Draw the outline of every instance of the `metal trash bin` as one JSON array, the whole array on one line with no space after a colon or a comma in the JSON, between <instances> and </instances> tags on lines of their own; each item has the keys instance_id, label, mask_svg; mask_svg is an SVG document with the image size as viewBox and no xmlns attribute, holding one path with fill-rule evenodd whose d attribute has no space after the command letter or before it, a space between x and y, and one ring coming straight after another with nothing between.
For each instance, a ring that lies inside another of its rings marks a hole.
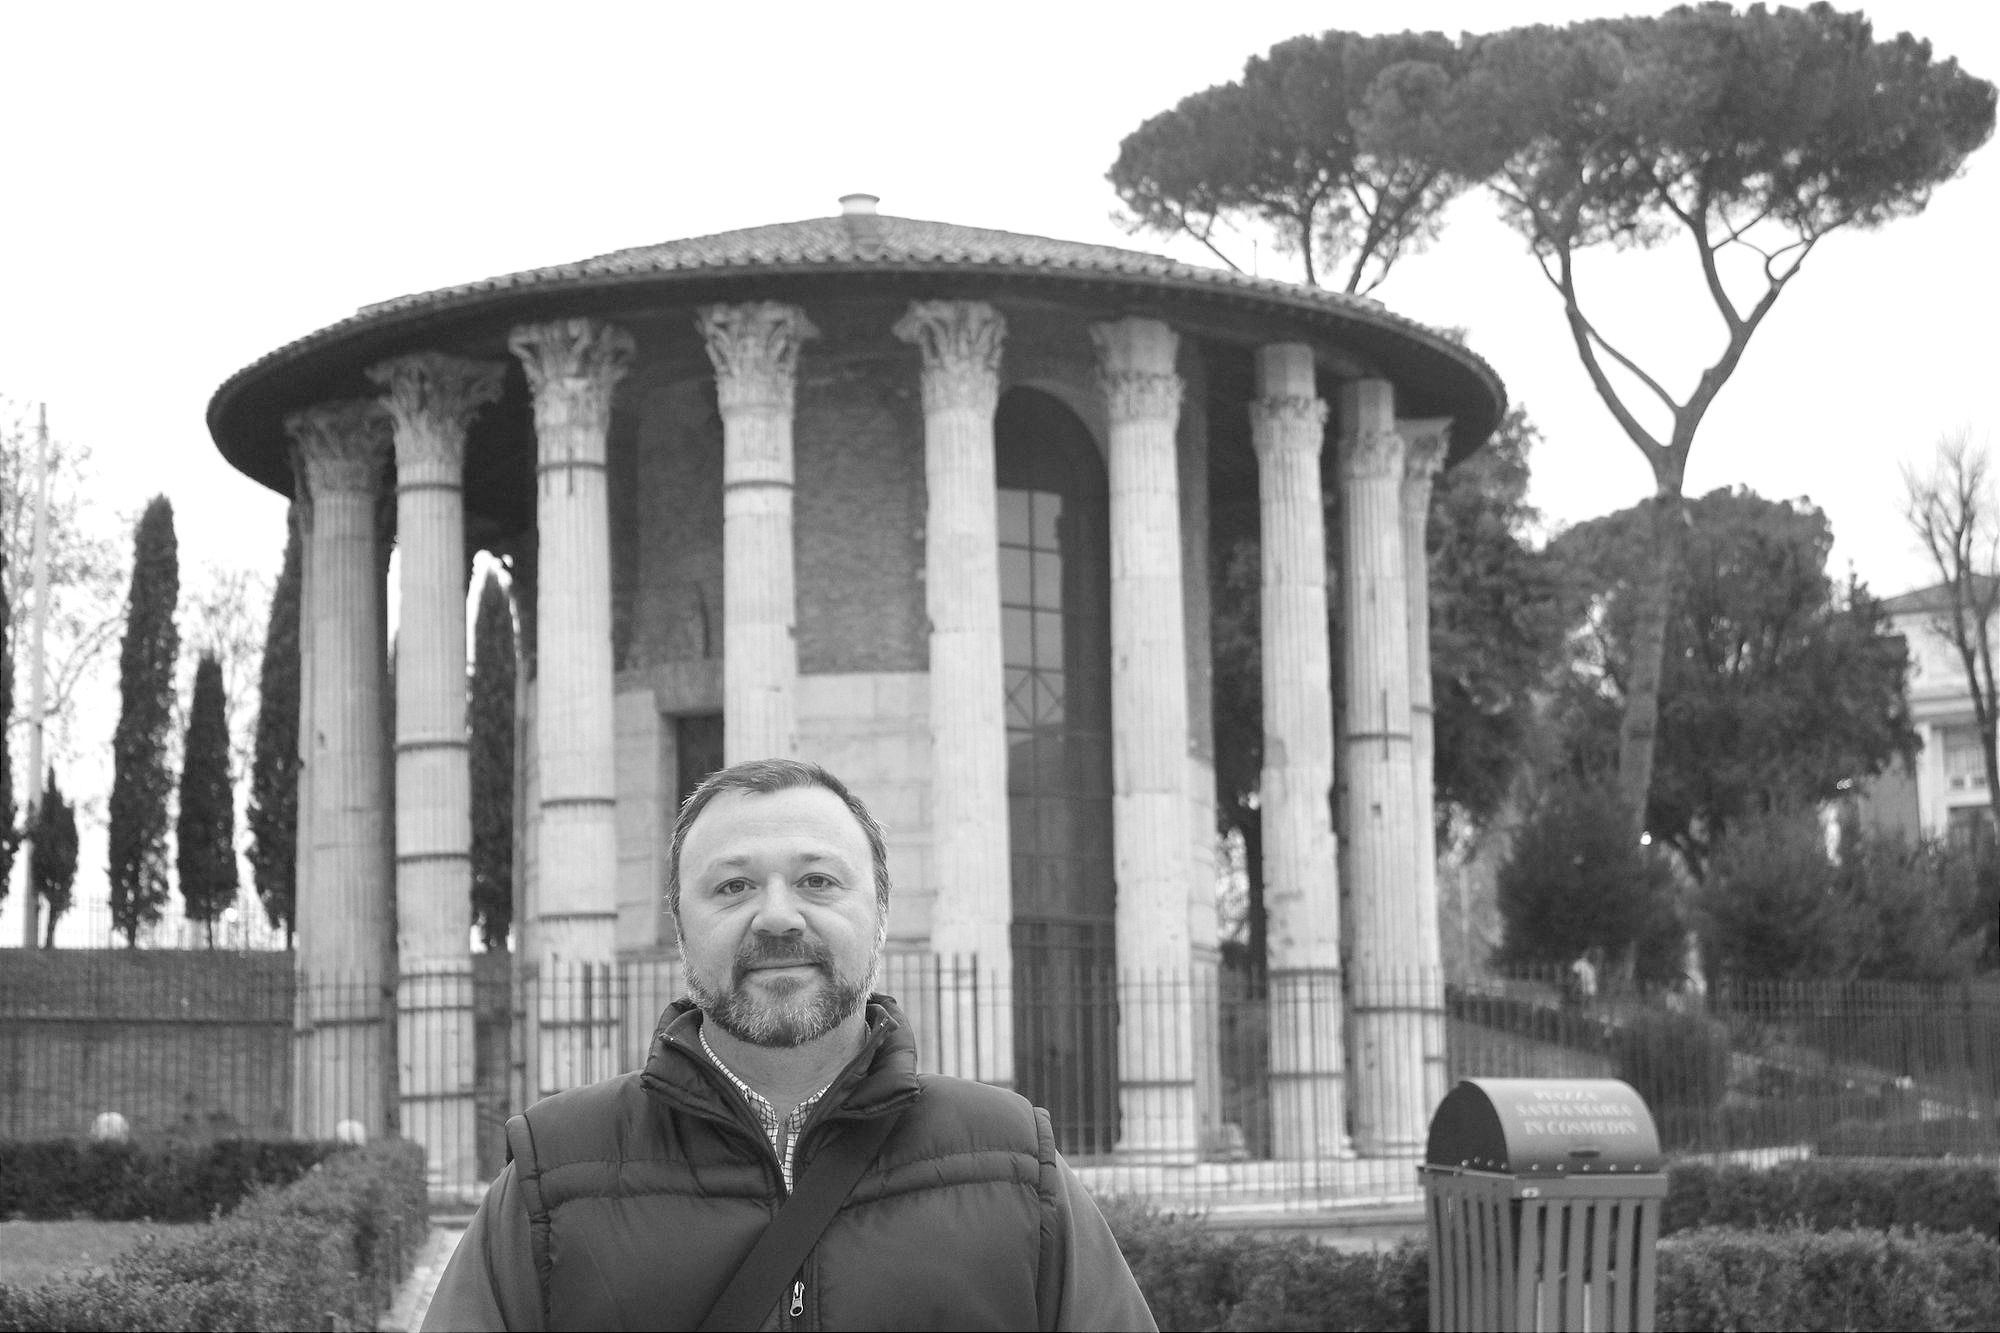
<instances>
[{"instance_id":1,"label":"metal trash bin","mask_svg":"<svg viewBox=\"0 0 2000 1333\"><path fill-rule=\"evenodd\" d=\"M1425 1163L1418 1168L1425 1189L1430 1247L1430 1327L1434 1330L1631 1330L1648 1333L1655 1327L1658 1226L1667 1186L1655 1123L1637 1091L1618 1079L1463 1079L1441 1102L1431 1122Z\"/></svg>"}]
</instances>

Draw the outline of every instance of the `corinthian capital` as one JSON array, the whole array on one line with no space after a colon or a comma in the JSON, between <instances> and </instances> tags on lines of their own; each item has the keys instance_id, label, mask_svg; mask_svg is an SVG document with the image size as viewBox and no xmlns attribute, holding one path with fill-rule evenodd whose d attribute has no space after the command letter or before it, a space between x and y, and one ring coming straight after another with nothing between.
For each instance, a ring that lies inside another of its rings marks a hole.
<instances>
[{"instance_id":1,"label":"corinthian capital","mask_svg":"<svg viewBox=\"0 0 2000 1333\"><path fill-rule=\"evenodd\" d=\"M1401 480L1404 468L1404 444L1402 436L1393 430L1364 429L1341 442L1341 475L1349 481L1383 480Z\"/></svg>"},{"instance_id":2,"label":"corinthian capital","mask_svg":"<svg viewBox=\"0 0 2000 1333\"><path fill-rule=\"evenodd\" d=\"M458 481L461 472L466 434L472 418L481 406L498 400L504 368L500 363L477 361L436 352L421 352L380 362L367 370L368 377L386 390L379 399L393 421L396 465L406 481L413 471L439 474L430 480Z\"/></svg>"},{"instance_id":3,"label":"corinthian capital","mask_svg":"<svg viewBox=\"0 0 2000 1333\"><path fill-rule=\"evenodd\" d=\"M601 433L608 428L613 389L628 371L635 344L627 331L595 318L580 317L516 326L509 339L509 349L522 363L535 398L539 428L552 411L560 414L564 424Z\"/></svg>"},{"instance_id":4,"label":"corinthian capital","mask_svg":"<svg viewBox=\"0 0 2000 1333\"><path fill-rule=\"evenodd\" d=\"M695 326L703 338L716 373L718 404L725 413L744 408L763 408L789 414L793 408L797 362L802 343L819 333L799 307L775 302L757 302L732 305L710 305L700 309Z\"/></svg>"},{"instance_id":5,"label":"corinthian capital","mask_svg":"<svg viewBox=\"0 0 2000 1333\"><path fill-rule=\"evenodd\" d=\"M905 316L892 328L896 337L919 347L923 363L922 390L926 413L962 408L990 416L997 406L999 365L1006 328L1005 319L988 303L967 301L914 301Z\"/></svg>"},{"instance_id":6,"label":"corinthian capital","mask_svg":"<svg viewBox=\"0 0 2000 1333\"><path fill-rule=\"evenodd\" d=\"M316 500L334 493L377 494L391 447L391 424L387 411L375 400L357 399L330 402L289 414L284 425L298 447L296 457L311 497Z\"/></svg>"},{"instance_id":7,"label":"corinthian capital","mask_svg":"<svg viewBox=\"0 0 2000 1333\"><path fill-rule=\"evenodd\" d=\"M1111 420L1160 419L1171 421L1177 419L1183 387L1175 368L1179 336L1162 321L1132 317L1114 322L1091 325L1090 332L1099 360L1099 382L1109 408Z\"/></svg>"},{"instance_id":8,"label":"corinthian capital","mask_svg":"<svg viewBox=\"0 0 2000 1333\"><path fill-rule=\"evenodd\" d=\"M1448 451L1452 418L1398 418L1395 429L1404 441L1406 477L1412 481L1423 480L1426 484L1441 468Z\"/></svg>"},{"instance_id":9,"label":"corinthian capital","mask_svg":"<svg viewBox=\"0 0 2000 1333\"><path fill-rule=\"evenodd\" d=\"M1328 404L1318 397L1302 395L1279 395L1259 398L1250 403L1250 418L1253 447L1260 459L1282 452L1319 452L1324 438L1324 428L1329 412Z\"/></svg>"}]
</instances>

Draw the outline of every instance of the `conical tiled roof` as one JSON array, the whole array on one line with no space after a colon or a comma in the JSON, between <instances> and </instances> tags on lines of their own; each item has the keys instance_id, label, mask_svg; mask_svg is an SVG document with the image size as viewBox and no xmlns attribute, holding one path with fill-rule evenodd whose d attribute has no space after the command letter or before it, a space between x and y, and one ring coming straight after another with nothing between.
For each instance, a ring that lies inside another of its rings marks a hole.
<instances>
[{"instance_id":1,"label":"conical tiled roof","mask_svg":"<svg viewBox=\"0 0 2000 1333\"><path fill-rule=\"evenodd\" d=\"M384 356L453 342L472 329L583 312L611 315L662 303L767 297L808 300L846 291L854 282L894 281L902 291L985 291L1130 309L1160 308L1238 341L1319 340L1352 349L1390 378L1424 389L1435 413L1454 416L1454 454L1476 446L1497 423L1506 395L1492 367L1453 340L1368 298L1197 265L1142 251L876 213L851 201L842 215L751 227L621 250L580 261L512 273L363 306L356 314L270 352L226 381L211 399L208 416L212 436L237 466L273 486L285 486L283 413L328 397L373 392L361 370ZM789 296L779 279L805 279L811 296Z\"/></svg>"}]
</instances>

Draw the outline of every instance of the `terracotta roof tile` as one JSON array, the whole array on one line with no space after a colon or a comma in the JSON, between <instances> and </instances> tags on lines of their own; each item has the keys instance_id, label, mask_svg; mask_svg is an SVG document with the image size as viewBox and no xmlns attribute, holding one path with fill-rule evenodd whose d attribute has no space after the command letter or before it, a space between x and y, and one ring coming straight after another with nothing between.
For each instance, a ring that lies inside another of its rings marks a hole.
<instances>
[{"instance_id":1,"label":"terracotta roof tile","mask_svg":"<svg viewBox=\"0 0 2000 1333\"><path fill-rule=\"evenodd\" d=\"M858 238L847 217L835 216L754 227L621 250L567 264L523 271L425 293L407 295L362 307L356 315L368 317L450 303L455 297L589 279L715 269L753 269L768 266L938 264L1051 269L1152 276L1296 298L1303 290L1294 284L1192 265L1152 253L926 220L869 215L875 225ZM1314 292L1329 305L1364 308L1376 314L1386 313L1377 301L1341 293Z\"/></svg>"}]
</instances>

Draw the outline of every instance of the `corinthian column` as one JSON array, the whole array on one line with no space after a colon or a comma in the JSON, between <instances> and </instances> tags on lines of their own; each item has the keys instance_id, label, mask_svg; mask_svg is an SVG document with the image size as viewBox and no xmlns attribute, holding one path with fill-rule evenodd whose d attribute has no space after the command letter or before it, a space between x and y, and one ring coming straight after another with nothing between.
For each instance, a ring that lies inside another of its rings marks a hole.
<instances>
[{"instance_id":1,"label":"corinthian column","mask_svg":"<svg viewBox=\"0 0 2000 1333\"><path fill-rule=\"evenodd\" d=\"M1413 907L1416 920L1416 947L1411 959L1423 1046L1422 1097L1426 1122L1446 1093L1446 1031L1436 869L1434 769L1435 740L1431 661L1427 528L1433 482L1444 461L1449 444L1450 418L1398 420L1397 428L1404 441L1405 468L1401 497L1408 626L1414 841Z\"/></svg>"},{"instance_id":2,"label":"corinthian column","mask_svg":"<svg viewBox=\"0 0 2000 1333\"><path fill-rule=\"evenodd\" d=\"M535 976L538 1034L532 1077L537 1096L611 1075L614 1051L605 987L615 954L616 854L608 512L605 467L613 389L626 372L634 347L630 334L596 319L574 318L516 327L508 345L523 366L533 395L537 445L538 553L535 751L539 838Z\"/></svg>"},{"instance_id":3,"label":"corinthian column","mask_svg":"<svg viewBox=\"0 0 2000 1333\"><path fill-rule=\"evenodd\" d=\"M972 1077L1008 1086L1012 1083L1011 960L1011 891L997 530L994 421L1005 320L985 302L914 302L893 332L921 349L927 500L925 587L929 623L929 688L933 784L931 802L937 889L931 940L933 952L973 964L982 980L980 1012L958 1014L952 1039Z\"/></svg>"},{"instance_id":4,"label":"corinthian column","mask_svg":"<svg viewBox=\"0 0 2000 1333\"><path fill-rule=\"evenodd\" d=\"M302 641L311 648L301 673L311 685L305 795L311 802L299 859L310 866L296 904L298 974L300 1098L294 1110L300 1134L328 1138L344 1120L355 1120L373 1137L388 1125L384 1061L388 1048L385 1021L389 961L386 956L391 889L383 853L389 837L385 781L387 769L379 630L385 588L376 576L377 510L389 449L389 421L377 403L361 400L327 404L288 416L286 426L296 443L312 505L303 574Z\"/></svg>"},{"instance_id":5,"label":"corinthian column","mask_svg":"<svg viewBox=\"0 0 2000 1333\"><path fill-rule=\"evenodd\" d=\"M726 763L796 753L796 667L793 514L793 415L797 361L802 342L818 333L798 307L773 302L704 306L696 323L715 369L718 403L724 429L724 753Z\"/></svg>"},{"instance_id":6,"label":"corinthian column","mask_svg":"<svg viewBox=\"0 0 2000 1333\"><path fill-rule=\"evenodd\" d=\"M1411 775L1410 660L1401 507L1405 448L1395 428L1392 386L1384 380L1360 380L1344 386L1339 400L1345 523L1344 602L1346 610L1347 724L1343 753L1347 792L1352 1036L1356 1085L1355 1147L1365 1156L1394 1155L1421 1150L1425 1134L1420 1006L1414 989L1417 934L1414 891L1416 826Z\"/></svg>"},{"instance_id":7,"label":"corinthian column","mask_svg":"<svg viewBox=\"0 0 2000 1333\"><path fill-rule=\"evenodd\" d=\"M499 397L503 366L423 352L379 364L370 370L394 425L401 610L395 666L396 876L398 927L398 1049L403 1133L427 1149L432 1190L464 1197L480 1180L476 1149L474 995L468 916L471 884L469 767L466 734L466 633L462 477L467 429L476 411Z\"/></svg>"},{"instance_id":8,"label":"corinthian column","mask_svg":"<svg viewBox=\"0 0 2000 1333\"><path fill-rule=\"evenodd\" d=\"M1175 369L1179 336L1160 320L1129 318L1091 326L1108 410L1111 558L1114 875L1116 883L1115 941L1124 991L1120 1005L1121 1152L1162 1160L1193 1160L1199 1149L1187 834L1188 720L1176 433L1183 384Z\"/></svg>"},{"instance_id":9,"label":"corinthian column","mask_svg":"<svg viewBox=\"0 0 2000 1333\"><path fill-rule=\"evenodd\" d=\"M1348 1152L1343 1081L1338 876L1328 792L1333 788L1333 736L1325 539L1320 462L1328 406L1316 396L1313 354L1305 344L1277 344L1258 350L1258 397L1250 406L1253 443L1259 463L1262 574L1261 597L1264 757L1260 793L1271 1018L1270 1037L1274 1147L1282 1159L1316 1158Z\"/></svg>"}]
</instances>

